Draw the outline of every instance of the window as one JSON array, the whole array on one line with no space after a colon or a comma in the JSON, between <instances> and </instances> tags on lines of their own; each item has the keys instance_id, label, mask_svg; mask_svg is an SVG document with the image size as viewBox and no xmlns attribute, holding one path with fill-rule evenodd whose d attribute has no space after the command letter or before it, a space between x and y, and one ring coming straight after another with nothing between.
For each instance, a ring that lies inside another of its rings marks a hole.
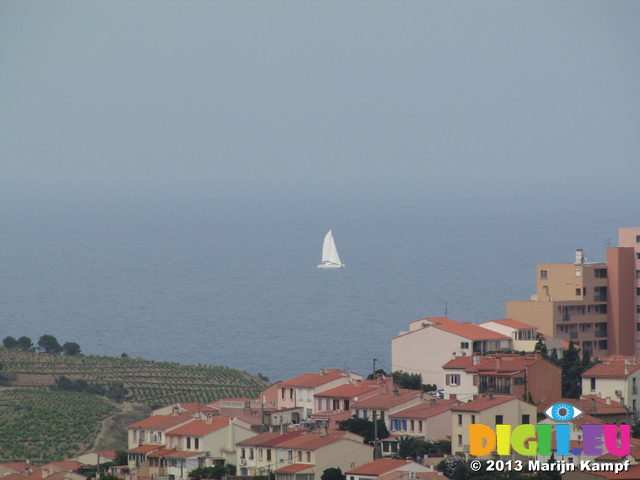
<instances>
[{"instance_id":1,"label":"window","mask_svg":"<svg viewBox=\"0 0 640 480\"><path fill-rule=\"evenodd\" d=\"M460 375L458 374L450 374L446 375L446 385L449 385L456 386L460 384Z\"/></svg>"},{"instance_id":2,"label":"window","mask_svg":"<svg viewBox=\"0 0 640 480\"><path fill-rule=\"evenodd\" d=\"M297 454L298 452L298 460L296 461L301 462L302 462L302 451L298 451Z\"/></svg>"},{"instance_id":3,"label":"window","mask_svg":"<svg viewBox=\"0 0 640 480\"><path fill-rule=\"evenodd\" d=\"M355 417L359 418L360 416L360 411L361 410L357 409L355 411Z\"/></svg>"},{"instance_id":4,"label":"window","mask_svg":"<svg viewBox=\"0 0 640 480\"><path fill-rule=\"evenodd\" d=\"M576 288L576 296L581 296L582 291L581 288Z\"/></svg>"},{"instance_id":5,"label":"window","mask_svg":"<svg viewBox=\"0 0 640 480\"><path fill-rule=\"evenodd\" d=\"M461 342L460 347L462 349L469 349L469 342Z\"/></svg>"},{"instance_id":6,"label":"window","mask_svg":"<svg viewBox=\"0 0 640 480\"><path fill-rule=\"evenodd\" d=\"M475 415L471 415L471 424L475 424L476 422L476 417Z\"/></svg>"},{"instance_id":7,"label":"window","mask_svg":"<svg viewBox=\"0 0 640 480\"><path fill-rule=\"evenodd\" d=\"M249 450L249 460L253 460L254 458L254 450L255 449L251 448Z\"/></svg>"},{"instance_id":8,"label":"window","mask_svg":"<svg viewBox=\"0 0 640 480\"><path fill-rule=\"evenodd\" d=\"M137 432L138 434L137 430L133 430L133 442L137 442Z\"/></svg>"},{"instance_id":9,"label":"window","mask_svg":"<svg viewBox=\"0 0 640 480\"><path fill-rule=\"evenodd\" d=\"M498 425L504 424L503 423L503 415L496 415L495 418L495 424Z\"/></svg>"},{"instance_id":10,"label":"window","mask_svg":"<svg viewBox=\"0 0 640 480\"><path fill-rule=\"evenodd\" d=\"M516 385L522 385L523 383L523 378L521 377L515 377L513 380L513 384Z\"/></svg>"},{"instance_id":11,"label":"window","mask_svg":"<svg viewBox=\"0 0 640 480\"><path fill-rule=\"evenodd\" d=\"M595 278L606 278L607 276L607 269L596 269L594 270Z\"/></svg>"},{"instance_id":12,"label":"window","mask_svg":"<svg viewBox=\"0 0 640 480\"><path fill-rule=\"evenodd\" d=\"M640 270L636 270L636 278L639 278L640 280Z\"/></svg>"},{"instance_id":13,"label":"window","mask_svg":"<svg viewBox=\"0 0 640 480\"><path fill-rule=\"evenodd\" d=\"M640 243L640 235L639 235L637 236L636 237L636 243Z\"/></svg>"},{"instance_id":14,"label":"window","mask_svg":"<svg viewBox=\"0 0 640 480\"><path fill-rule=\"evenodd\" d=\"M258 456L261 461L263 458L263 449L259 449L258 452Z\"/></svg>"},{"instance_id":15,"label":"window","mask_svg":"<svg viewBox=\"0 0 640 480\"><path fill-rule=\"evenodd\" d=\"M186 440L186 448L189 449L191 448L191 437L187 437Z\"/></svg>"},{"instance_id":16,"label":"window","mask_svg":"<svg viewBox=\"0 0 640 480\"><path fill-rule=\"evenodd\" d=\"M522 420L521 424L529 424L530 422L530 415L528 414L523 414L522 416Z\"/></svg>"},{"instance_id":17,"label":"window","mask_svg":"<svg viewBox=\"0 0 640 480\"><path fill-rule=\"evenodd\" d=\"M582 270L578 268L579 269L575 269L575 275L576 277L580 277L582 272Z\"/></svg>"},{"instance_id":18,"label":"window","mask_svg":"<svg viewBox=\"0 0 640 480\"><path fill-rule=\"evenodd\" d=\"M197 451L199 448L199 438L194 438L194 447ZM251 453L253 454L253 449L251 449Z\"/></svg>"},{"instance_id":19,"label":"window","mask_svg":"<svg viewBox=\"0 0 640 480\"><path fill-rule=\"evenodd\" d=\"M636 305L636 313L640 313L640 305Z\"/></svg>"},{"instance_id":20,"label":"window","mask_svg":"<svg viewBox=\"0 0 640 480\"><path fill-rule=\"evenodd\" d=\"M282 388L281 393L281 398L284 399L286 398L286 395L285 390L286 389Z\"/></svg>"},{"instance_id":21,"label":"window","mask_svg":"<svg viewBox=\"0 0 640 480\"><path fill-rule=\"evenodd\" d=\"M636 295L640 296L640 287L637 287L636 290Z\"/></svg>"},{"instance_id":22,"label":"window","mask_svg":"<svg viewBox=\"0 0 640 480\"><path fill-rule=\"evenodd\" d=\"M306 453L306 459L307 463L311 463L311 453L312 452L308 451Z\"/></svg>"},{"instance_id":23,"label":"window","mask_svg":"<svg viewBox=\"0 0 640 480\"><path fill-rule=\"evenodd\" d=\"M293 399L294 397L294 390L292 387L290 390L289 388L290 399Z\"/></svg>"},{"instance_id":24,"label":"window","mask_svg":"<svg viewBox=\"0 0 640 480\"><path fill-rule=\"evenodd\" d=\"M548 278L548 274L547 270L540 270L540 279L546 279Z\"/></svg>"},{"instance_id":25,"label":"window","mask_svg":"<svg viewBox=\"0 0 640 480\"><path fill-rule=\"evenodd\" d=\"M458 435L458 445L461 446L462 446L462 435Z\"/></svg>"},{"instance_id":26,"label":"window","mask_svg":"<svg viewBox=\"0 0 640 480\"><path fill-rule=\"evenodd\" d=\"M458 414L458 426L462 426L463 422L462 424L462 415L460 414Z\"/></svg>"}]
</instances>

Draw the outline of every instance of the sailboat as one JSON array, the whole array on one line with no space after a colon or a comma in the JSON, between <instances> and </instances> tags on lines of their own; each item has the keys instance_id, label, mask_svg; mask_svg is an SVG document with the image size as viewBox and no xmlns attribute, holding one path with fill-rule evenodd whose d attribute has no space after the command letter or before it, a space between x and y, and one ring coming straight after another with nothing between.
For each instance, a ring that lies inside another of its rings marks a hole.
<instances>
[{"instance_id":1,"label":"sailboat","mask_svg":"<svg viewBox=\"0 0 640 480\"><path fill-rule=\"evenodd\" d=\"M329 230L324 239L322 251L322 262L316 268L341 268L345 266L345 265L341 263L336 247L331 230Z\"/></svg>"}]
</instances>

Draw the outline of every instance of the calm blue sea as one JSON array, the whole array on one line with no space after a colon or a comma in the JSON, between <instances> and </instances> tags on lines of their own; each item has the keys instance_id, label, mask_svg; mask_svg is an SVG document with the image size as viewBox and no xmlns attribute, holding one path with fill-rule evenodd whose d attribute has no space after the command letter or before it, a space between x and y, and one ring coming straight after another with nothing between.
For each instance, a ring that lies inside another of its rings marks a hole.
<instances>
[{"instance_id":1,"label":"calm blue sea","mask_svg":"<svg viewBox=\"0 0 640 480\"><path fill-rule=\"evenodd\" d=\"M29 335L35 343L42 333L54 334L60 342L79 342L85 354L118 356L122 353L162 361L229 366L269 376L273 382L328 366L369 374L375 357L381 367L390 368L391 338L415 319L445 314L459 321L479 322L503 317L506 300L527 298L534 293L536 262L572 262L575 248L584 248L590 261L603 260L606 244L615 245L618 226L634 226L631 211L612 217L608 212L580 206L565 210L505 202L442 204L421 203L417 197L389 203L366 199L326 205L260 198L234 201L222 198L86 200L41 200L5 202L0 233L0 337ZM322 238L331 227L345 268L338 270L316 270L320 258Z\"/></svg>"}]
</instances>

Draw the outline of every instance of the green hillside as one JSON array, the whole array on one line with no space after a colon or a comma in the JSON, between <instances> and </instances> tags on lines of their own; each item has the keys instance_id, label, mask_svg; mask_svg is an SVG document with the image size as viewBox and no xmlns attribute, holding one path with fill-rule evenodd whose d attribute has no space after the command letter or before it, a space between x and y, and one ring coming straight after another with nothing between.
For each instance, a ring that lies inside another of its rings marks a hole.
<instances>
[{"instance_id":1,"label":"green hillside","mask_svg":"<svg viewBox=\"0 0 640 480\"><path fill-rule=\"evenodd\" d=\"M217 366L197 366L130 358L61 355L0 349L0 364L3 376L10 381L0 388L0 462L30 460L35 464L65 459L93 449L126 449L126 426L148 415L151 408L178 402L211 402L221 398L256 397L268 383L243 371ZM65 376L69 385L91 385L90 391L117 391L124 392L125 398L93 394L53 389Z\"/></svg>"}]
</instances>

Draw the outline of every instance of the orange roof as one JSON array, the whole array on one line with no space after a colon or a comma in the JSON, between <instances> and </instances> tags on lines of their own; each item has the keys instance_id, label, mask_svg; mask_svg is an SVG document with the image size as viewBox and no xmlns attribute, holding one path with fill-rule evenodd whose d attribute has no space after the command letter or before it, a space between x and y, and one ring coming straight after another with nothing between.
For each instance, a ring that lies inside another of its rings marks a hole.
<instances>
[{"instance_id":1,"label":"orange roof","mask_svg":"<svg viewBox=\"0 0 640 480\"><path fill-rule=\"evenodd\" d=\"M116 454L115 450L104 450L100 451L93 451L88 453L93 454L103 457L108 458L112 460L116 460Z\"/></svg>"},{"instance_id":2,"label":"orange roof","mask_svg":"<svg viewBox=\"0 0 640 480\"><path fill-rule=\"evenodd\" d=\"M390 392L388 393L381 393L353 403L352 408L376 408L387 409L414 400L419 396L421 392L416 390L399 389L397 396Z\"/></svg>"},{"instance_id":3,"label":"orange roof","mask_svg":"<svg viewBox=\"0 0 640 480\"><path fill-rule=\"evenodd\" d=\"M133 453L145 453L163 448L165 446L163 445L151 445L147 444L145 445L139 446L128 450L128 452Z\"/></svg>"},{"instance_id":4,"label":"orange roof","mask_svg":"<svg viewBox=\"0 0 640 480\"><path fill-rule=\"evenodd\" d=\"M510 339L511 338L473 323L461 323L445 317L434 317L432 318L426 318L414 321L409 323L421 322L425 323L428 322L431 323L420 328L404 334L409 334L421 331L426 328L437 328L470 340Z\"/></svg>"},{"instance_id":5,"label":"orange roof","mask_svg":"<svg viewBox=\"0 0 640 480\"><path fill-rule=\"evenodd\" d=\"M315 395L317 397L347 398L352 398L355 396L361 395L373 391L382 385L376 380L364 380L362 381L343 385L327 390Z\"/></svg>"},{"instance_id":6,"label":"orange roof","mask_svg":"<svg viewBox=\"0 0 640 480\"><path fill-rule=\"evenodd\" d=\"M504 395L496 395L491 398L487 395L471 401L451 408L452 411L456 411L479 412L517 399L514 396Z\"/></svg>"},{"instance_id":7,"label":"orange roof","mask_svg":"<svg viewBox=\"0 0 640 480\"><path fill-rule=\"evenodd\" d=\"M178 458L187 458L200 455L203 453L199 451L181 451L174 449L162 449L157 451L150 453L146 456L151 457L155 457Z\"/></svg>"},{"instance_id":8,"label":"orange roof","mask_svg":"<svg viewBox=\"0 0 640 480\"><path fill-rule=\"evenodd\" d=\"M313 374L307 373L286 381L279 384L279 386L298 387L316 387L332 381L342 377L346 377L346 373L344 370L328 369L325 374L321 373Z\"/></svg>"},{"instance_id":9,"label":"orange roof","mask_svg":"<svg viewBox=\"0 0 640 480\"><path fill-rule=\"evenodd\" d=\"M428 402L408 408L394 414L389 414L390 418L397 418L416 419L414 418L426 419L440 414L449 411L454 407L462 403L461 402L453 399L437 399L435 406Z\"/></svg>"},{"instance_id":10,"label":"orange roof","mask_svg":"<svg viewBox=\"0 0 640 480\"><path fill-rule=\"evenodd\" d=\"M35 473L41 474L41 469L38 467L26 462L9 462L0 464L5 467L13 470L21 474L25 469L29 469Z\"/></svg>"},{"instance_id":11,"label":"orange roof","mask_svg":"<svg viewBox=\"0 0 640 480\"><path fill-rule=\"evenodd\" d=\"M466 372L491 373L497 374L504 373L514 373L522 371L528 366L539 361L547 361L543 359L527 356L523 356L516 354L493 354L480 357L478 365L473 365L473 356L459 356L444 364L442 368L448 368L465 369Z\"/></svg>"},{"instance_id":12,"label":"orange roof","mask_svg":"<svg viewBox=\"0 0 640 480\"><path fill-rule=\"evenodd\" d=\"M302 434L304 435L297 436L278 444L278 447L289 448L293 448L303 450L314 450L321 447L344 439L344 435L331 435L309 434Z\"/></svg>"},{"instance_id":13,"label":"orange roof","mask_svg":"<svg viewBox=\"0 0 640 480\"><path fill-rule=\"evenodd\" d=\"M297 473L301 471L306 469L315 467L315 465L311 464L293 464L277 469L276 472L283 473Z\"/></svg>"},{"instance_id":14,"label":"orange roof","mask_svg":"<svg viewBox=\"0 0 640 480\"><path fill-rule=\"evenodd\" d=\"M633 357L627 357L620 355L614 355L601 359L602 363L597 364L583 373L582 377L602 377L625 378L639 370L640 370L640 366Z\"/></svg>"},{"instance_id":15,"label":"orange roof","mask_svg":"<svg viewBox=\"0 0 640 480\"><path fill-rule=\"evenodd\" d=\"M53 462L49 464L42 466L44 467L48 467L49 465L54 466L70 471L74 471L83 466L83 464L76 461L70 460L69 461L65 461Z\"/></svg>"},{"instance_id":16,"label":"orange roof","mask_svg":"<svg viewBox=\"0 0 640 480\"><path fill-rule=\"evenodd\" d=\"M487 323L497 323L511 328L520 329L538 329L538 327L534 326L512 319L495 319L480 323L481 326Z\"/></svg>"},{"instance_id":17,"label":"orange roof","mask_svg":"<svg viewBox=\"0 0 640 480\"><path fill-rule=\"evenodd\" d=\"M203 436L223 428L229 425L230 418L217 416L212 418L210 422L206 420L194 420L169 431L167 433L172 435Z\"/></svg>"},{"instance_id":18,"label":"orange roof","mask_svg":"<svg viewBox=\"0 0 640 480\"><path fill-rule=\"evenodd\" d=\"M293 431L285 433L273 432L269 432L257 435L246 440L236 443L236 445L247 446L253 446L274 447L287 440L303 434L307 430L300 430L298 431Z\"/></svg>"},{"instance_id":19,"label":"orange roof","mask_svg":"<svg viewBox=\"0 0 640 480\"><path fill-rule=\"evenodd\" d=\"M193 412L183 412L177 415L170 414L166 415L155 415L135 423L128 426L129 429L138 428L151 428L161 430L165 430L179 425L193 419Z\"/></svg>"},{"instance_id":20,"label":"orange roof","mask_svg":"<svg viewBox=\"0 0 640 480\"><path fill-rule=\"evenodd\" d=\"M378 476L397 469L412 463L417 463L409 460L385 458L381 458L347 471L346 474L351 475L359 475Z\"/></svg>"}]
</instances>

